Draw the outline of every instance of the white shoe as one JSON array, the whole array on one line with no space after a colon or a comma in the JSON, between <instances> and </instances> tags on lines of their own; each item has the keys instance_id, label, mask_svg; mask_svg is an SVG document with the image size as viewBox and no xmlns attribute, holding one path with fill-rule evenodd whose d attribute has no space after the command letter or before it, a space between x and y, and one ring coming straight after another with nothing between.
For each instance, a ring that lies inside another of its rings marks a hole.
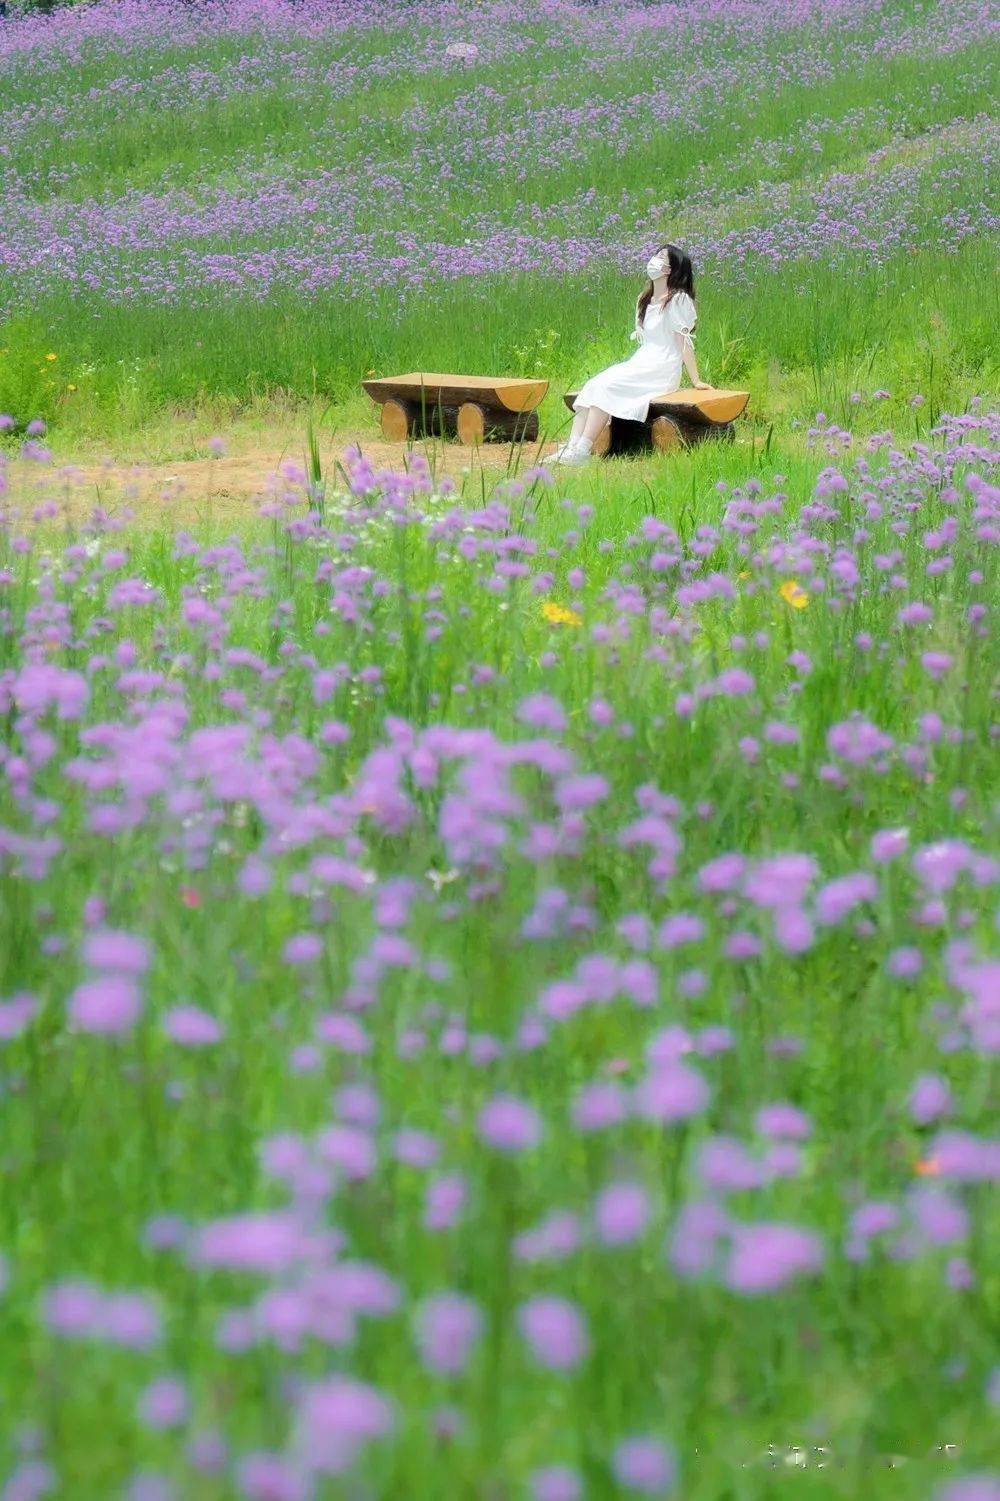
<instances>
[{"instance_id":1,"label":"white shoe","mask_svg":"<svg viewBox=\"0 0 1000 1501\"><path fill-rule=\"evenodd\" d=\"M592 456L592 450L574 446L566 453L561 462L568 465L576 465L586 463Z\"/></svg>"},{"instance_id":2,"label":"white shoe","mask_svg":"<svg viewBox=\"0 0 1000 1501\"><path fill-rule=\"evenodd\" d=\"M547 464L562 463L573 445L571 440L567 440L558 447L548 458L543 461Z\"/></svg>"}]
</instances>

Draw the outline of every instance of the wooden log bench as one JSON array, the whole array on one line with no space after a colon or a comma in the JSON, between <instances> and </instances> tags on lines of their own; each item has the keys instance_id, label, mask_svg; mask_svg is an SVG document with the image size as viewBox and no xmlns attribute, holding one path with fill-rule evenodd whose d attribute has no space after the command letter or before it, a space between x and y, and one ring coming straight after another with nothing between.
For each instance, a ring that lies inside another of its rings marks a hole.
<instances>
[{"instance_id":1,"label":"wooden log bench","mask_svg":"<svg viewBox=\"0 0 1000 1501\"><path fill-rule=\"evenodd\" d=\"M600 456L617 456L654 450L665 452L695 444L711 437L733 440L735 433L734 422L749 402L749 392L727 390L686 388L652 399L645 422L612 417L594 442L592 452ZM567 392L564 399L571 412L577 392Z\"/></svg>"},{"instance_id":2,"label":"wooden log bench","mask_svg":"<svg viewBox=\"0 0 1000 1501\"><path fill-rule=\"evenodd\" d=\"M537 440L539 429L537 407L549 389L547 380L419 372L362 381L363 388L381 408L381 428L386 440L399 443L413 437L438 436L457 439L464 444Z\"/></svg>"}]
</instances>

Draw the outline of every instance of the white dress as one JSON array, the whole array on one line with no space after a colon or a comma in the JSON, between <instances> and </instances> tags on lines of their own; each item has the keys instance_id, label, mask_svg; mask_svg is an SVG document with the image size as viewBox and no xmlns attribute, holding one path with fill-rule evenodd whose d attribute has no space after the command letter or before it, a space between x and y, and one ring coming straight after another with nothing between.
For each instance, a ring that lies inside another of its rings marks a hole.
<instances>
[{"instance_id":1,"label":"white dress","mask_svg":"<svg viewBox=\"0 0 1000 1501\"><path fill-rule=\"evenodd\" d=\"M684 341L693 347L692 329L696 319L695 304L689 295L678 290L665 305L648 304L641 328L637 308L635 329L631 337L638 340L640 346L629 359L614 364L587 380L578 392L573 403L574 412L595 404L613 416L630 420L645 421L651 398L680 388L682 368L682 348Z\"/></svg>"}]
</instances>

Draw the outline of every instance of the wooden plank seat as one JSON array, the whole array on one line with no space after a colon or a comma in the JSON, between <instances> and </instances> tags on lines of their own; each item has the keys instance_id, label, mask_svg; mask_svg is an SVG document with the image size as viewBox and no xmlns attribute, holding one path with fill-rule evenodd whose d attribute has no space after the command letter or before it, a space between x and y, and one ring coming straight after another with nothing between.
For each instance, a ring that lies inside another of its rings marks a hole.
<instances>
[{"instance_id":1,"label":"wooden plank seat","mask_svg":"<svg viewBox=\"0 0 1000 1501\"><path fill-rule=\"evenodd\" d=\"M363 388L381 408L381 427L386 440L400 442L409 438L433 435L454 438L469 446L487 441L534 441L539 433L537 408L548 390L548 380L420 372L362 381Z\"/></svg>"},{"instance_id":2,"label":"wooden plank seat","mask_svg":"<svg viewBox=\"0 0 1000 1501\"><path fill-rule=\"evenodd\" d=\"M749 392L710 388L704 390L686 388L652 399L645 422L612 417L593 445L593 452L601 456L618 456L652 449L664 452L680 447L686 447L712 436L730 440L735 437L734 421L744 410L749 400ZM571 412L577 392L567 392L564 399Z\"/></svg>"}]
</instances>

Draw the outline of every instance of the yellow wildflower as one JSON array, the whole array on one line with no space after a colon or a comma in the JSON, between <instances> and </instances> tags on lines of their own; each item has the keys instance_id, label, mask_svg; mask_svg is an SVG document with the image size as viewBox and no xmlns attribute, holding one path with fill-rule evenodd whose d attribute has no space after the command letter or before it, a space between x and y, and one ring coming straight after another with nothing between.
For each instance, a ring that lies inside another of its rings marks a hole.
<instances>
[{"instance_id":1,"label":"yellow wildflower","mask_svg":"<svg viewBox=\"0 0 1000 1501\"><path fill-rule=\"evenodd\" d=\"M578 625L582 624L582 617L572 609L551 601L545 601L542 606L542 612L546 620L555 624L561 624Z\"/></svg>"},{"instance_id":2,"label":"yellow wildflower","mask_svg":"<svg viewBox=\"0 0 1000 1501\"><path fill-rule=\"evenodd\" d=\"M77 386L73 383L69 383L67 386L68 391L72 392L77 390Z\"/></svg>"},{"instance_id":3,"label":"yellow wildflower","mask_svg":"<svg viewBox=\"0 0 1000 1501\"><path fill-rule=\"evenodd\" d=\"M750 577L750 572L747 570L741 570L738 574L738 580L744 580Z\"/></svg>"},{"instance_id":4,"label":"yellow wildflower","mask_svg":"<svg viewBox=\"0 0 1000 1501\"><path fill-rule=\"evenodd\" d=\"M57 353L48 353L45 357L47 361L51 362L57 359Z\"/></svg>"},{"instance_id":5,"label":"yellow wildflower","mask_svg":"<svg viewBox=\"0 0 1000 1501\"><path fill-rule=\"evenodd\" d=\"M789 580L779 588L779 592L782 598L795 609L805 609L809 602L808 595L795 580Z\"/></svg>"}]
</instances>

